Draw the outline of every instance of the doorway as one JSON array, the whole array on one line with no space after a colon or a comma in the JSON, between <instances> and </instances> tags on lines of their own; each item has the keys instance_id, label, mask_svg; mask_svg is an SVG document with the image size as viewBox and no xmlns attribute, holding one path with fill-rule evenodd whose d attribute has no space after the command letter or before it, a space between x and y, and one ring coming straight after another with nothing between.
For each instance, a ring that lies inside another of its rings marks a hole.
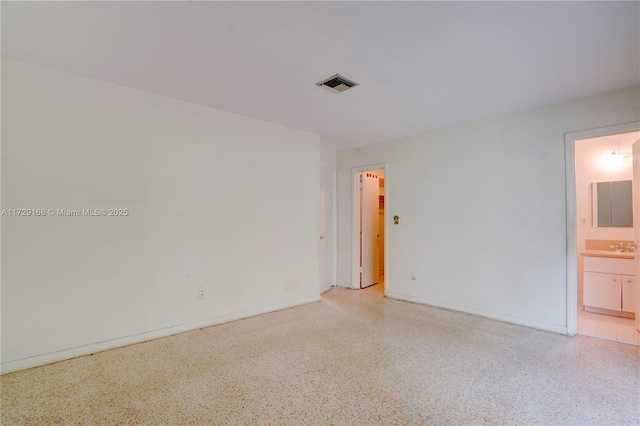
<instances>
[{"instance_id":1,"label":"doorway","mask_svg":"<svg viewBox=\"0 0 640 426\"><path fill-rule=\"evenodd\" d=\"M640 334L634 316L638 317L640 302L637 279L640 275L640 250L630 254L640 228L640 212L638 204L639 182L634 176L632 161L632 143L640 139L640 122L567 134L565 138L567 175L567 331L569 335L577 334L640 346ZM627 190L622 204L626 207L629 222L619 224L621 212L615 208L621 197L610 190L604 198L600 192L607 189L626 186ZM631 196L636 197L631 208ZM635 216L631 224L632 209Z\"/></svg>"},{"instance_id":2,"label":"doorway","mask_svg":"<svg viewBox=\"0 0 640 426\"><path fill-rule=\"evenodd\" d=\"M386 234L388 222L386 212L388 205L386 201L388 182L388 176L386 164L381 164L353 169L354 188L353 195L353 236L352 289L363 289L371 287L385 295L389 284L385 282L385 275L387 260L387 243Z\"/></svg>"}]
</instances>

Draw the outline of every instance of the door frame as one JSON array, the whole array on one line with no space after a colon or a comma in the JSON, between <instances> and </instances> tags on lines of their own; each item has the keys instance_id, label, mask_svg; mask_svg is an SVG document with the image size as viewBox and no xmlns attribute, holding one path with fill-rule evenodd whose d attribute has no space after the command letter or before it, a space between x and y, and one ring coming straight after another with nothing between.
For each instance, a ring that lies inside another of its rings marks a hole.
<instances>
[{"instance_id":1,"label":"door frame","mask_svg":"<svg viewBox=\"0 0 640 426\"><path fill-rule=\"evenodd\" d=\"M385 273L384 286L384 295L387 296L389 270L388 265L388 236L389 214L387 214L389 205L388 200L389 189L388 182L388 164L386 162L357 167L352 168L352 240L351 244L352 248L352 260L351 264L352 270L352 274L351 289L360 289L359 272L360 242L359 238L360 216L361 212L359 200L360 196L359 189L359 173L379 169L384 169L385 189L385 196L384 235L385 235L383 248L384 252L384 269Z\"/></svg>"},{"instance_id":2,"label":"door frame","mask_svg":"<svg viewBox=\"0 0 640 426\"><path fill-rule=\"evenodd\" d=\"M635 326L636 330L640 331L640 285L638 284L640 281L640 258L636 257L634 260L635 290ZM640 139L632 143L632 182L640 182ZM633 218L633 222L637 224L640 223L640 190L636 188L632 195ZM634 226L633 230L634 242L636 244L635 251L638 252L637 244L640 242L640 226Z\"/></svg>"},{"instance_id":3,"label":"door frame","mask_svg":"<svg viewBox=\"0 0 640 426\"><path fill-rule=\"evenodd\" d=\"M566 314L567 334L571 336L577 335L577 263L577 220L575 160L575 144L577 140L606 136L640 130L640 122L632 122L619 125L604 127L569 133L565 133L565 168L566 214L566 257L567 261L566 282L566 297L567 303ZM640 225L634 223L634 227Z\"/></svg>"},{"instance_id":4,"label":"door frame","mask_svg":"<svg viewBox=\"0 0 640 426\"><path fill-rule=\"evenodd\" d=\"M332 273L330 279L332 284L329 286L332 287L337 285L337 171L332 169L321 167L321 173L323 170L329 172L332 176L332 227L331 231L332 235L332 256L330 260L332 267ZM321 212L322 215L325 212Z\"/></svg>"}]
</instances>

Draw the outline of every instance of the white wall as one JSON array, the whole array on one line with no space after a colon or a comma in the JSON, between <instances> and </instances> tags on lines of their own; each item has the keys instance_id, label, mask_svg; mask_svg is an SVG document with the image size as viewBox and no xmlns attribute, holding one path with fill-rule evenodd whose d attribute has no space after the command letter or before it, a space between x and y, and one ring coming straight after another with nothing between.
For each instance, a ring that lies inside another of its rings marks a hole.
<instances>
[{"instance_id":1,"label":"white wall","mask_svg":"<svg viewBox=\"0 0 640 426\"><path fill-rule=\"evenodd\" d=\"M337 168L337 152L329 149L320 148L320 171L321 177L320 198L321 214L325 216L320 218L320 226L324 239L320 244L321 255L320 256L320 265L321 269L320 274L320 293L325 292L332 286L336 284L336 267L337 263L336 256L336 208L335 197L337 188L336 187L335 176ZM324 139L321 135L320 140L322 145Z\"/></svg>"},{"instance_id":2,"label":"white wall","mask_svg":"<svg viewBox=\"0 0 640 426\"><path fill-rule=\"evenodd\" d=\"M2 64L2 208L128 208L129 217L2 217L2 368L4 372L145 339L319 299L318 242L319 136L309 133L187 103L111 85L4 58ZM198 287L205 287L205 299L198 300Z\"/></svg>"},{"instance_id":3,"label":"white wall","mask_svg":"<svg viewBox=\"0 0 640 426\"><path fill-rule=\"evenodd\" d=\"M640 133L636 132L622 134L579 140L575 144L576 201L576 208L578 223L576 236L578 252L586 249L586 239L607 240L634 240L633 228L600 228L592 226L592 182L632 180L632 162L617 161L609 154L615 149L619 152L631 152L631 144L640 138ZM578 295L582 296L583 284L583 256L577 256ZM586 223L581 222L585 219Z\"/></svg>"},{"instance_id":4,"label":"white wall","mask_svg":"<svg viewBox=\"0 0 640 426\"><path fill-rule=\"evenodd\" d=\"M320 150L320 167L325 169L334 170L334 172L337 168L337 156L336 151L331 150L322 148Z\"/></svg>"},{"instance_id":5,"label":"white wall","mask_svg":"<svg viewBox=\"0 0 640 426\"><path fill-rule=\"evenodd\" d=\"M320 178L321 182L319 195L320 197L320 235L323 239L319 239L320 259L320 292L322 293L328 290L332 286L336 284L336 221L336 209L335 200L337 192L336 183L336 171L320 168Z\"/></svg>"},{"instance_id":6,"label":"white wall","mask_svg":"<svg viewBox=\"0 0 640 426\"><path fill-rule=\"evenodd\" d=\"M338 152L338 282L349 287L351 280L351 226L352 168L386 162L385 195L387 219L399 214L400 225L390 224L386 237L388 242L388 269L385 273L388 294L393 297L441 306L559 332L566 332L566 276L567 272L564 133L635 121L639 119L639 86L613 92L424 133L415 136ZM410 273L417 272L417 281L411 281Z\"/></svg>"}]
</instances>

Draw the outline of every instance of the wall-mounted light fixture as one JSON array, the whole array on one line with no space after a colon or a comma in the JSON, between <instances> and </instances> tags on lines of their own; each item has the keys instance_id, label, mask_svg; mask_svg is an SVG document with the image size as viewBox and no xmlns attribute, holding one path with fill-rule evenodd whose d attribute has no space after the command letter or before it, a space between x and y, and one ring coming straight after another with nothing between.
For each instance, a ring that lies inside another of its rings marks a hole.
<instances>
[{"instance_id":1,"label":"wall-mounted light fixture","mask_svg":"<svg viewBox=\"0 0 640 426\"><path fill-rule=\"evenodd\" d=\"M630 163L632 162L632 153L630 152L617 152L615 148L610 154L612 157L625 162Z\"/></svg>"}]
</instances>

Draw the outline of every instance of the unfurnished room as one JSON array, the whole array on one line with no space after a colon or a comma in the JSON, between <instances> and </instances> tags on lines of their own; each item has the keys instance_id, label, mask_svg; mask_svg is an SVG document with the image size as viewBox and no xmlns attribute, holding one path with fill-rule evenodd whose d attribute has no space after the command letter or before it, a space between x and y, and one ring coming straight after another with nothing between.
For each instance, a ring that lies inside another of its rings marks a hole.
<instances>
[{"instance_id":1,"label":"unfurnished room","mask_svg":"<svg viewBox=\"0 0 640 426\"><path fill-rule=\"evenodd\" d=\"M291 2L155 1L1 1L1 147L0 420L3 425L69 424L94 425L470 425L481 424L572 425L640 425L640 137L640 2L344 1Z\"/></svg>"}]
</instances>

